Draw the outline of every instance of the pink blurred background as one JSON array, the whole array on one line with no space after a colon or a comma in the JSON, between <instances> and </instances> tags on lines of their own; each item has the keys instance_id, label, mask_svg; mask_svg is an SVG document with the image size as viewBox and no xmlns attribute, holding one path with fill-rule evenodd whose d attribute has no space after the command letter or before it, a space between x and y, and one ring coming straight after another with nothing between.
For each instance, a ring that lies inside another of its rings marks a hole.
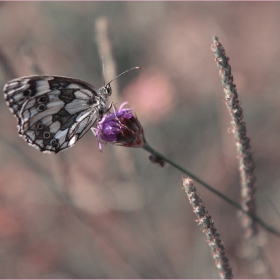
<instances>
[{"instance_id":1,"label":"pink blurred background","mask_svg":"<svg viewBox=\"0 0 280 280\"><path fill-rule=\"evenodd\" d=\"M229 133L230 118L223 100L224 96L220 78L210 48L213 34L218 36L229 57L257 167L258 201L259 216L272 226L279 228L280 177L279 173L280 157L280 95L279 90L280 62L280 2L0 2L0 82L2 87L9 80L17 77L36 74L36 66L45 74L75 77L91 83L98 87L103 85L101 60L98 55L94 25L98 17L105 16L109 19L110 37L118 73L135 66L143 66L143 70L130 72L118 79L121 101L128 101L144 127L146 137L151 146L236 201L240 201L240 183L233 135ZM190 205L182 187L182 173L167 165L163 170L150 162L146 151L106 145L101 154L95 138L90 131L70 149L56 155L43 154L26 144L17 134L16 120L9 111L2 94L0 97L0 258L0 278L219 278L205 238L198 228ZM236 278L280 277L279 257L279 240L262 229L264 257L272 270L268 274L251 269L241 256L242 233L235 209L196 183L197 189L213 219L222 238Z\"/></svg>"}]
</instances>

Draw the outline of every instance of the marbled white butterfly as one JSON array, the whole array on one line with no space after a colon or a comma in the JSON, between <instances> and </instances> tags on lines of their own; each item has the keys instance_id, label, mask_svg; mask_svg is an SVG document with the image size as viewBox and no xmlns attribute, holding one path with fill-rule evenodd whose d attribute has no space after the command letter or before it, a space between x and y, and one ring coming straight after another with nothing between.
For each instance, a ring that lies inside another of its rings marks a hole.
<instances>
[{"instance_id":1,"label":"marbled white butterfly","mask_svg":"<svg viewBox=\"0 0 280 280\"><path fill-rule=\"evenodd\" d=\"M8 106L18 121L18 130L19 134L27 143L43 152L47 152L56 153L72 146L95 124L99 121L107 110L106 103L107 97L111 95L112 91L110 85L113 80L102 87L98 89L88 83L81 80L67 77L55 76L26 76L9 81L4 87L4 96ZM130 69L117 76L116 78L130 70ZM138 69L141 67L135 67L131 69Z\"/></svg>"}]
</instances>

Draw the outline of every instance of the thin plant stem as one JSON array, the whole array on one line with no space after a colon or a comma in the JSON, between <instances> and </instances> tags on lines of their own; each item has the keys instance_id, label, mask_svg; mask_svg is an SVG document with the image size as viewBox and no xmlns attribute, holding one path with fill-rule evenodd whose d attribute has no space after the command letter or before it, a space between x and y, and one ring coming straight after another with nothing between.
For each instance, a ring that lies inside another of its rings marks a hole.
<instances>
[{"instance_id":1,"label":"thin plant stem","mask_svg":"<svg viewBox=\"0 0 280 280\"><path fill-rule=\"evenodd\" d=\"M239 210L251 217L254 221L258 223L264 228L271 233L277 236L278 237L280 237L280 232L272 227L268 225L256 215L252 213L248 212L242 208L242 206L233 200L224 195L195 175L180 166L164 156L155 150L145 141L145 142L142 147L145 150L159 158L168 163L175 168L192 178L212 192L214 193L222 199L230 204Z\"/></svg>"}]
</instances>

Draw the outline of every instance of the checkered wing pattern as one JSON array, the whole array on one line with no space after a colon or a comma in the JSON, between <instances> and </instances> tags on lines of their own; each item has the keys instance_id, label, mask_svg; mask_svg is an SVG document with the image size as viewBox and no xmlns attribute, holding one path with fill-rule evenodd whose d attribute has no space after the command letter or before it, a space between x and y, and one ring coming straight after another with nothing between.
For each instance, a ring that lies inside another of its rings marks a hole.
<instances>
[{"instance_id":1,"label":"checkered wing pattern","mask_svg":"<svg viewBox=\"0 0 280 280\"><path fill-rule=\"evenodd\" d=\"M19 135L29 144L44 152L56 153L72 146L101 118L106 109L106 102L107 96L111 94L111 89L108 85L97 89L85 82L77 79L57 76L28 76L9 81L4 88L4 95L8 106L17 119Z\"/></svg>"}]
</instances>

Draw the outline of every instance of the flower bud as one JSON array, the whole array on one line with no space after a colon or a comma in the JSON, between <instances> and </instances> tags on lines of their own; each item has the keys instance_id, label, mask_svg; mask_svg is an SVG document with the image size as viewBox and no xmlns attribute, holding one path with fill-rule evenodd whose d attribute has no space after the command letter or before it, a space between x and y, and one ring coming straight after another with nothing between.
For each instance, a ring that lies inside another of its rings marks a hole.
<instances>
[{"instance_id":1,"label":"flower bud","mask_svg":"<svg viewBox=\"0 0 280 280\"><path fill-rule=\"evenodd\" d=\"M96 128L92 128L93 132L97 138L99 145L100 151L102 147L102 143L106 144L108 142L118 145L122 146L131 147L142 147L145 142L144 136L144 132L142 127L136 116L132 115L132 108L122 108L128 103L126 102L121 105L119 109L114 108L114 112L113 112L108 115L104 115L101 121L99 121Z\"/></svg>"}]
</instances>

